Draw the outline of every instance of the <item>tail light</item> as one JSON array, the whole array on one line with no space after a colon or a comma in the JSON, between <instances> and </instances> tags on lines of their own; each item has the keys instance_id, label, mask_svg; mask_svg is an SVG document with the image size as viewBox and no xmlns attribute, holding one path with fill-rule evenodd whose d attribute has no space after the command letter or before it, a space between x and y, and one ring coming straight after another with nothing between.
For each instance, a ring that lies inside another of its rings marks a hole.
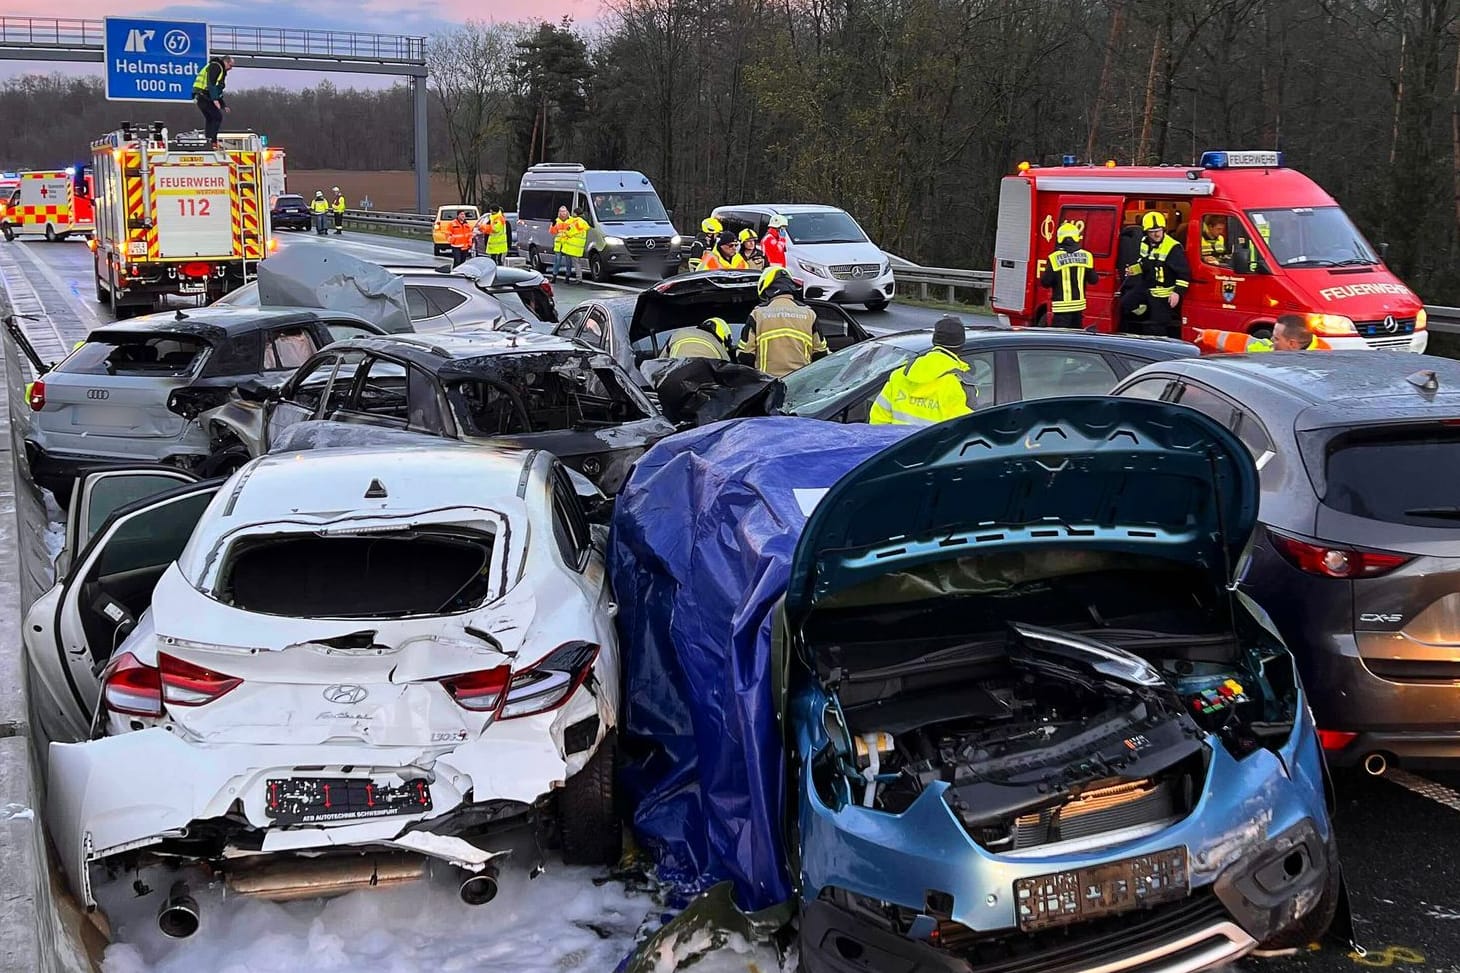
<instances>
[{"instance_id":1,"label":"tail light","mask_svg":"<svg viewBox=\"0 0 1460 973\"><path fill-rule=\"evenodd\" d=\"M492 669L457 675L439 681L460 707L475 712L495 712L499 707L511 677L511 666L503 665Z\"/></svg>"},{"instance_id":2,"label":"tail light","mask_svg":"<svg viewBox=\"0 0 1460 973\"><path fill-rule=\"evenodd\" d=\"M217 672L162 653L159 657L160 673L163 699L167 703L180 706L199 706L212 702L242 684L242 679Z\"/></svg>"},{"instance_id":3,"label":"tail light","mask_svg":"<svg viewBox=\"0 0 1460 973\"><path fill-rule=\"evenodd\" d=\"M128 652L115 657L107 666L101 675L103 703L109 711L121 714L156 717L163 715L162 698L162 687L159 670L141 663L132 653Z\"/></svg>"},{"instance_id":4,"label":"tail light","mask_svg":"<svg viewBox=\"0 0 1460 973\"><path fill-rule=\"evenodd\" d=\"M532 666L523 670L513 677L499 718L505 719L525 717L550 711L564 704L588 677L600 647L591 643L578 641L564 644Z\"/></svg>"},{"instance_id":5,"label":"tail light","mask_svg":"<svg viewBox=\"0 0 1460 973\"><path fill-rule=\"evenodd\" d=\"M539 285L542 291L550 298L554 298L554 292L551 283L545 280Z\"/></svg>"},{"instance_id":6,"label":"tail light","mask_svg":"<svg viewBox=\"0 0 1460 973\"><path fill-rule=\"evenodd\" d=\"M1333 731L1318 729L1318 735L1321 747L1326 751L1336 751L1344 749L1359 736L1356 732Z\"/></svg>"},{"instance_id":7,"label":"tail light","mask_svg":"<svg viewBox=\"0 0 1460 973\"><path fill-rule=\"evenodd\" d=\"M196 278L204 278L208 276L212 269L211 265L205 262L194 261L185 263L180 268L181 272L184 276Z\"/></svg>"},{"instance_id":8,"label":"tail light","mask_svg":"<svg viewBox=\"0 0 1460 973\"><path fill-rule=\"evenodd\" d=\"M95 237L87 238L87 246L94 254L98 247L98 242Z\"/></svg>"},{"instance_id":9,"label":"tail light","mask_svg":"<svg viewBox=\"0 0 1460 973\"><path fill-rule=\"evenodd\" d=\"M46 403L46 392L45 381L38 379L30 384L27 394L27 401L30 408L34 411L41 411L44 407Z\"/></svg>"},{"instance_id":10,"label":"tail light","mask_svg":"<svg viewBox=\"0 0 1460 973\"><path fill-rule=\"evenodd\" d=\"M1310 574L1337 579L1371 578L1383 575L1413 560L1413 556L1388 552L1334 547L1320 542L1304 540L1269 529L1268 534L1275 550L1296 568Z\"/></svg>"}]
</instances>

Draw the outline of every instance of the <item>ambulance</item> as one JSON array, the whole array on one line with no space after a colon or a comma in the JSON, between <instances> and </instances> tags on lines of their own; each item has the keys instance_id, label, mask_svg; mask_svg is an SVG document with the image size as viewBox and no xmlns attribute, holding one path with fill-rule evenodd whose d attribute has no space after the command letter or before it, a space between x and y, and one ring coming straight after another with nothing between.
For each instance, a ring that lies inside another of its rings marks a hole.
<instances>
[{"instance_id":1,"label":"ambulance","mask_svg":"<svg viewBox=\"0 0 1460 973\"><path fill-rule=\"evenodd\" d=\"M61 241L73 234L91 235L94 230L93 177L84 167L69 167L64 170L19 172L17 187L10 193L0 230L8 241L26 235L44 236L47 241Z\"/></svg>"},{"instance_id":2,"label":"ambulance","mask_svg":"<svg viewBox=\"0 0 1460 973\"><path fill-rule=\"evenodd\" d=\"M207 304L253 279L272 246L266 201L266 158L259 136L253 133L220 133L218 150L199 133L172 136L161 123L128 123L92 143L93 167L96 179L97 229L93 243L96 297L120 318L160 308L172 294Z\"/></svg>"},{"instance_id":3,"label":"ambulance","mask_svg":"<svg viewBox=\"0 0 1460 973\"><path fill-rule=\"evenodd\" d=\"M1102 331L1118 330L1120 268L1136 261L1143 214L1156 210L1164 215L1168 233L1183 245L1193 274L1181 307L1183 338L1191 339L1196 328L1269 335L1279 314L1305 314L1313 331L1335 348L1375 348L1423 353L1427 345L1426 313L1420 299L1393 274L1336 201L1304 174L1286 167L1281 151L1210 151L1194 166L1127 167L1066 164L1048 169L1021 164L1019 173L1002 179L991 305L1001 319L1016 326L1046 324L1052 295L1038 284L1060 224L1073 221L1082 231L1082 244L1093 256L1099 281L1088 289L1084 325Z\"/></svg>"}]
</instances>

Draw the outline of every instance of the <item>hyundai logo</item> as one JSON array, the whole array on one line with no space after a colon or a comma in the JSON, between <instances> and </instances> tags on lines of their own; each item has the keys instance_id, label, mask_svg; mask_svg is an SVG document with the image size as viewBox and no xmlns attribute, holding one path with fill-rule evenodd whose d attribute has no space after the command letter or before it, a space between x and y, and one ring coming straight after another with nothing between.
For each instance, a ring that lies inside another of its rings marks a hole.
<instances>
[{"instance_id":1,"label":"hyundai logo","mask_svg":"<svg viewBox=\"0 0 1460 973\"><path fill-rule=\"evenodd\" d=\"M1396 318L1392 315L1387 315L1383 322L1383 326L1385 331L1391 334L1397 332L1399 326Z\"/></svg>"},{"instance_id":2,"label":"hyundai logo","mask_svg":"<svg viewBox=\"0 0 1460 973\"><path fill-rule=\"evenodd\" d=\"M345 705L357 704L362 701L368 696L368 692L363 686L342 684L328 686L323 692L323 697L330 703Z\"/></svg>"},{"instance_id":3,"label":"hyundai logo","mask_svg":"<svg viewBox=\"0 0 1460 973\"><path fill-rule=\"evenodd\" d=\"M647 249L655 249L657 245L656 241L653 239L648 239L645 244Z\"/></svg>"},{"instance_id":4,"label":"hyundai logo","mask_svg":"<svg viewBox=\"0 0 1460 973\"><path fill-rule=\"evenodd\" d=\"M86 394L88 399L95 400L104 400L109 398L109 392L104 389L89 389Z\"/></svg>"}]
</instances>

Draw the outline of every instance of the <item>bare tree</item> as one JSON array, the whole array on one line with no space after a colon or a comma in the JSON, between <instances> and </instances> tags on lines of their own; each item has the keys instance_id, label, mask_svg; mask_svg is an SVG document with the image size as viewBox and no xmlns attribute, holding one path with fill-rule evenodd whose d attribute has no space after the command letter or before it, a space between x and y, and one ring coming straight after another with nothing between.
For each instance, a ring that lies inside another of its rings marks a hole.
<instances>
[{"instance_id":1,"label":"bare tree","mask_svg":"<svg viewBox=\"0 0 1460 973\"><path fill-rule=\"evenodd\" d=\"M504 140L509 130L509 111L513 90L513 67L518 27L473 21L434 36L426 47L431 89L443 110L448 141L458 189L463 202L483 202L488 195L489 147Z\"/></svg>"}]
</instances>

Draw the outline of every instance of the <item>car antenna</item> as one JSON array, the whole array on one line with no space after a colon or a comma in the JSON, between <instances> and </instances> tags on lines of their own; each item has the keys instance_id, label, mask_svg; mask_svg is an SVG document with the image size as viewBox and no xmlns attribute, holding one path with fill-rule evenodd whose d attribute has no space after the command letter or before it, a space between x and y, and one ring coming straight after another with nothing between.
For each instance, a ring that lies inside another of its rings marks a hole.
<instances>
[{"instance_id":1,"label":"car antenna","mask_svg":"<svg viewBox=\"0 0 1460 973\"><path fill-rule=\"evenodd\" d=\"M1437 373L1433 370L1419 370L1407 376L1406 381L1424 393L1433 394L1439 390L1439 381Z\"/></svg>"},{"instance_id":2,"label":"car antenna","mask_svg":"<svg viewBox=\"0 0 1460 973\"><path fill-rule=\"evenodd\" d=\"M185 320L189 318L182 309L178 309L176 313L175 320Z\"/></svg>"},{"instance_id":3,"label":"car antenna","mask_svg":"<svg viewBox=\"0 0 1460 973\"><path fill-rule=\"evenodd\" d=\"M378 478L374 478L367 489L364 494L364 499L383 499L388 497L388 492L384 486Z\"/></svg>"}]
</instances>

